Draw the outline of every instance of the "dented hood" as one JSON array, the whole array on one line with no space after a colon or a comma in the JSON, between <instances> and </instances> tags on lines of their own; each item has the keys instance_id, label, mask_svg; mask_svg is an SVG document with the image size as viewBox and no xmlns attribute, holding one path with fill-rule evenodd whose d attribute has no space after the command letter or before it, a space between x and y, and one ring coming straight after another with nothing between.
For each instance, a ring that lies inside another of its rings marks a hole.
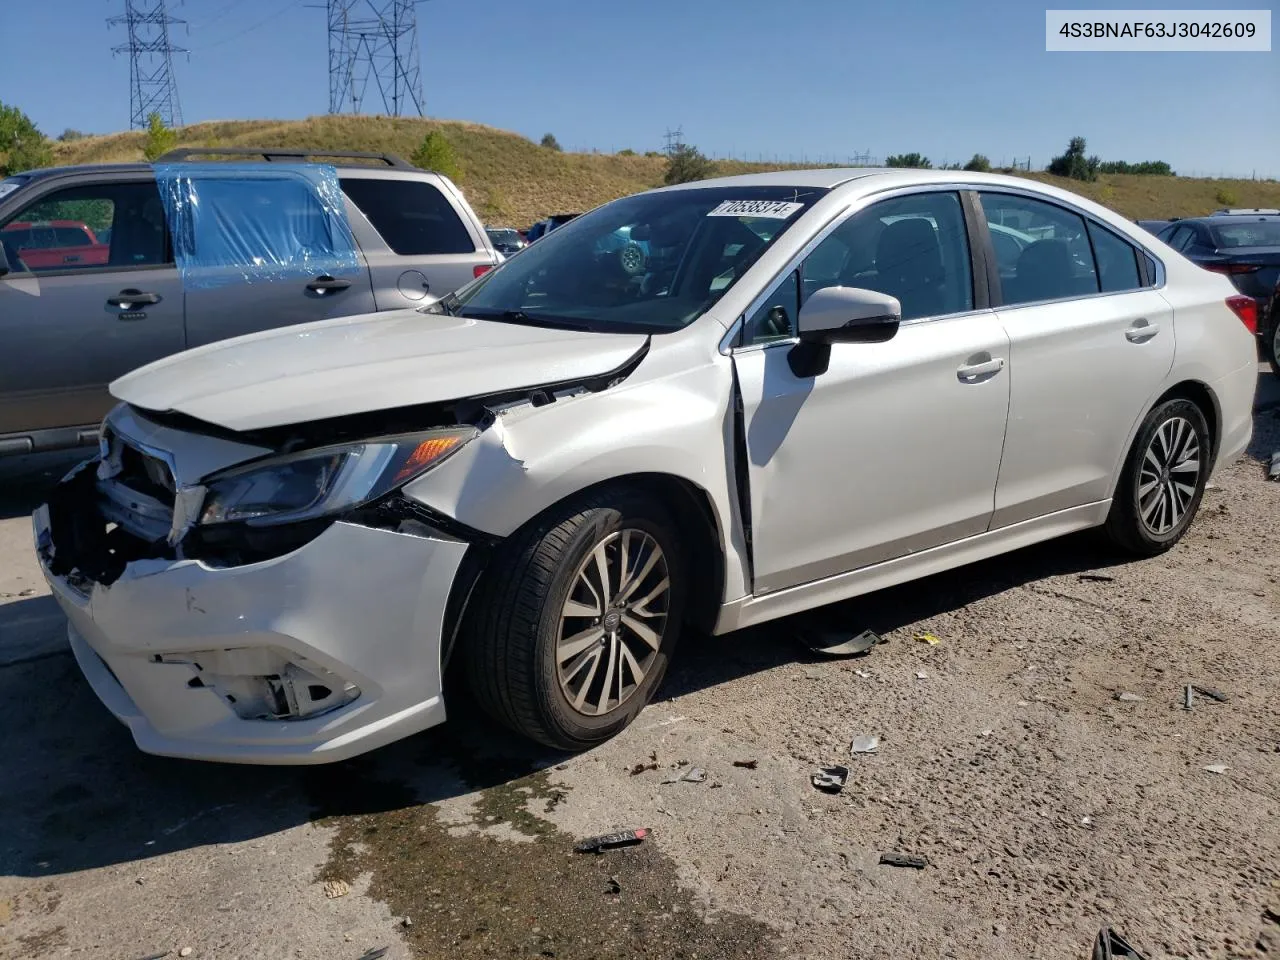
<instances>
[{"instance_id":1,"label":"dented hood","mask_svg":"<svg viewBox=\"0 0 1280 960\"><path fill-rule=\"evenodd\" d=\"M335 319L272 330L211 344L151 363L116 380L109 386L114 397L146 410L179 412L231 430L251 430L418 404L443 401L601 375L624 365L646 343L646 335L587 333L407 311Z\"/></svg>"}]
</instances>

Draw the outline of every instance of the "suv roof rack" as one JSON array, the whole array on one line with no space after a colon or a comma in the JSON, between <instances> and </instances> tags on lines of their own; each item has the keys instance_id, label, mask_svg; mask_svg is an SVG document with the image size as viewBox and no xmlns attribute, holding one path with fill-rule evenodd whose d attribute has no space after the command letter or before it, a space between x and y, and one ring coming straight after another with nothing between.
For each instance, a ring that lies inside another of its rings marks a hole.
<instances>
[{"instance_id":1,"label":"suv roof rack","mask_svg":"<svg viewBox=\"0 0 1280 960\"><path fill-rule=\"evenodd\" d=\"M1271 216L1280 215L1280 209L1256 208L1228 208L1214 211L1213 215L1269 215Z\"/></svg>"},{"instance_id":2,"label":"suv roof rack","mask_svg":"<svg viewBox=\"0 0 1280 960\"><path fill-rule=\"evenodd\" d=\"M202 156L222 156L261 157L267 162L303 162L309 157L344 159L377 160L391 167L401 169L418 169L396 154L353 151L313 150L285 148L213 147L184 147L171 150L157 158L157 162L179 162Z\"/></svg>"}]
</instances>

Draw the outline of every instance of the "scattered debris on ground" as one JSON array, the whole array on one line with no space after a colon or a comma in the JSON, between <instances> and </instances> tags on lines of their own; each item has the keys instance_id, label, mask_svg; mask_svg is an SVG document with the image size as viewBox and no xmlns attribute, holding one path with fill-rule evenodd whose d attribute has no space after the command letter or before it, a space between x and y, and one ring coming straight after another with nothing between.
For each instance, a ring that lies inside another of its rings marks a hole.
<instances>
[{"instance_id":1,"label":"scattered debris on ground","mask_svg":"<svg viewBox=\"0 0 1280 960\"><path fill-rule=\"evenodd\" d=\"M877 736L868 734L859 734L853 738L850 747L851 754L857 754L874 753L878 751L879 739Z\"/></svg>"},{"instance_id":2,"label":"scattered debris on ground","mask_svg":"<svg viewBox=\"0 0 1280 960\"><path fill-rule=\"evenodd\" d=\"M1229 698L1227 695L1215 689L1199 685L1193 685L1194 691L1203 696L1220 703L1228 702Z\"/></svg>"},{"instance_id":3,"label":"scattered debris on ground","mask_svg":"<svg viewBox=\"0 0 1280 960\"><path fill-rule=\"evenodd\" d=\"M928 864L928 859L921 855L897 853L880 853L879 864L917 869L924 869Z\"/></svg>"},{"instance_id":4,"label":"scattered debris on ground","mask_svg":"<svg viewBox=\"0 0 1280 960\"><path fill-rule=\"evenodd\" d=\"M379 960L384 957L389 951L389 947L381 947L370 950L360 957L359 960Z\"/></svg>"},{"instance_id":5,"label":"scattered debris on ground","mask_svg":"<svg viewBox=\"0 0 1280 960\"><path fill-rule=\"evenodd\" d=\"M868 629L849 638L846 633L836 630L806 629L799 633L800 641L812 652L831 657L846 657L864 654L884 640L879 635Z\"/></svg>"},{"instance_id":6,"label":"scattered debris on ground","mask_svg":"<svg viewBox=\"0 0 1280 960\"><path fill-rule=\"evenodd\" d=\"M747 760L739 760L733 761L733 766L746 769L753 770L757 769L759 760L753 759Z\"/></svg>"},{"instance_id":7,"label":"scattered debris on ground","mask_svg":"<svg viewBox=\"0 0 1280 960\"><path fill-rule=\"evenodd\" d=\"M1100 929L1093 949L1092 960L1147 960L1147 958L1110 927Z\"/></svg>"},{"instance_id":8,"label":"scattered debris on ground","mask_svg":"<svg viewBox=\"0 0 1280 960\"><path fill-rule=\"evenodd\" d=\"M935 646L941 643L940 638L930 632L923 632L915 635L915 640L929 644L931 646Z\"/></svg>"},{"instance_id":9,"label":"scattered debris on ground","mask_svg":"<svg viewBox=\"0 0 1280 960\"><path fill-rule=\"evenodd\" d=\"M1113 694L1115 700L1122 702L1139 702L1145 699L1141 696L1130 692L1118 691Z\"/></svg>"},{"instance_id":10,"label":"scattered debris on ground","mask_svg":"<svg viewBox=\"0 0 1280 960\"><path fill-rule=\"evenodd\" d=\"M1087 573L1078 575L1078 580L1085 582L1107 583L1115 581L1115 577L1108 575Z\"/></svg>"},{"instance_id":11,"label":"scattered debris on ground","mask_svg":"<svg viewBox=\"0 0 1280 960\"><path fill-rule=\"evenodd\" d=\"M670 784L682 782L700 783L705 781L707 777L706 771L698 767L691 767L689 770L682 774L675 775L663 780L662 784Z\"/></svg>"},{"instance_id":12,"label":"scattered debris on ground","mask_svg":"<svg viewBox=\"0 0 1280 960\"><path fill-rule=\"evenodd\" d=\"M573 847L576 852L589 853L598 853L611 849L639 844L647 837L649 832L649 828L637 828L596 836L580 842Z\"/></svg>"},{"instance_id":13,"label":"scattered debris on ground","mask_svg":"<svg viewBox=\"0 0 1280 960\"><path fill-rule=\"evenodd\" d=\"M1272 456L1268 472L1268 479L1280 479L1280 451L1276 451Z\"/></svg>"},{"instance_id":14,"label":"scattered debris on ground","mask_svg":"<svg viewBox=\"0 0 1280 960\"><path fill-rule=\"evenodd\" d=\"M811 776L812 785L822 791L834 794L841 792L846 784L849 772L849 767L838 765L830 765L822 768Z\"/></svg>"},{"instance_id":15,"label":"scattered debris on ground","mask_svg":"<svg viewBox=\"0 0 1280 960\"><path fill-rule=\"evenodd\" d=\"M639 762L629 769L630 775L635 776L647 771L657 770L659 766L656 751L651 752L647 761Z\"/></svg>"},{"instance_id":16,"label":"scattered debris on ground","mask_svg":"<svg viewBox=\"0 0 1280 960\"><path fill-rule=\"evenodd\" d=\"M1204 771L1215 774L1224 774L1229 768L1229 766L1225 764L1213 764L1204 767Z\"/></svg>"},{"instance_id":17,"label":"scattered debris on ground","mask_svg":"<svg viewBox=\"0 0 1280 960\"><path fill-rule=\"evenodd\" d=\"M346 881L339 879L325 880L322 886L324 896L329 899L336 899L347 895L350 891L350 886Z\"/></svg>"},{"instance_id":18,"label":"scattered debris on ground","mask_svg":"<svg viewBox=\"0 0 1280 960\"><path fill-rule=\"evenodd\" d=\"M621 891L621 886L617 878L612 876L607 879L606 886L606 894L611 895L618 895Z\"/></svg>"}]
</instances>

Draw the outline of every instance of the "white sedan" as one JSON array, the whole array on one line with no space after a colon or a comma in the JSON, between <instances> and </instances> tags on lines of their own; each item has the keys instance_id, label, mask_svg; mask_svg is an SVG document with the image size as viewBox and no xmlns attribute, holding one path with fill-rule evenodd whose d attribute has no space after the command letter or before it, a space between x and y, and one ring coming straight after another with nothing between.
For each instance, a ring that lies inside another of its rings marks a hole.
<instances>
[{"instance_id":1,"label":"white sedan","mask_svg":"<svg viewBox=\"0 0 1280 960\"><path fill-rule=\"evenodd\" d=\"M69 622L70 643L88 681L146 752L223 761L306 764L346 758L445 721L444 672L461 669L479 703L515 731L557 748L584 749L621 731L654 695L683 629L725 633L1094 526L1137 557L1169 549L1189 527L1212 471L1247 448L1256 373L1254 302L1112 211L1070 193L1024 179L946 171L856 169L784 172L699 182L620 199L579 217L456 293L422 310L324 321L220 342L151 364L115 382L99 456L71 473L33 518L40 561ZM602 248L621 230L647 251L639 272Z\"/></svg>"}]
</instances>

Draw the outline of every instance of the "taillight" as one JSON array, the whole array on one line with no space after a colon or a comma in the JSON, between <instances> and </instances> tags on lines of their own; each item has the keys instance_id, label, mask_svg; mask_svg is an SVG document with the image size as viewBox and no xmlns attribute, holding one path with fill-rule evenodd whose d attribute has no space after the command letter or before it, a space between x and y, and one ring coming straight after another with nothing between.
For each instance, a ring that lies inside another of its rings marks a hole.
<instances>
[{"instance_id":1,"label":"taillight","mask_svg":"<svg viewBox=\"0 0 1280 960\"><path fill-rule=\"evenodd\" d=\"M1229 297L1225 301L1227 306L1232 310L1251 333L1257 334L1258 309L1257 302L1251 297L1238 295Z\"/></svg>"},{"instance_id":2,"label":"taillight","mask_svg":"<svg viewBox=\"0 0 1280 960\"><path fill-rule=\"evenodd\" d=\"M478 264L473 269L473 278L478 278L494 268L492 264Z\"/></svg>"},{"instance_id":3,"label":"taillight","mask_svg":"<svg viewBox=\"0 0 1280 960\"><path fill-rule=\"evenodd\" d=\"M1210 271L1228 275L1254 273L1260 269L1260 265L1254 264L1232 263L1217 263L1203 265Z\"/></svg>"}]
</instances>

